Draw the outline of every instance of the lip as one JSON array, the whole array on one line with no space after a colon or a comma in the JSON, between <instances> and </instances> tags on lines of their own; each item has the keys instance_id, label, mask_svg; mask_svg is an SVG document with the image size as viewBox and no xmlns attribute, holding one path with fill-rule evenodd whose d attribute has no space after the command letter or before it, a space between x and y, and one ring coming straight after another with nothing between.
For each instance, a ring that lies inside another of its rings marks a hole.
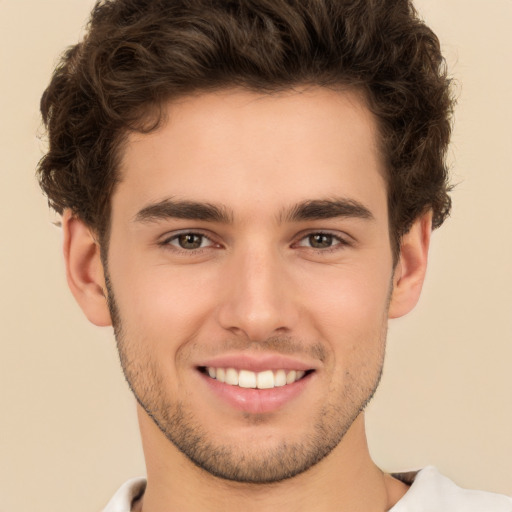
<instances>
[{"instance_id":1,"label":"lip","mask_svg":"<svg viewBox=\"0 0 512 512\"><path fill-rule=\"evenodd\" d=\"M270 389L242 388L238 386L229 385L218 381L199 371L197 372L202 379L208 390L228 406L242 412L253 414L262 414L276 412L283 408L289 403L300 396L312 382L315 372L308 373L301 379L291 384Z\"/></svg>"},{"instance_id":2,"label":"lip","mask_svg":"<svg viewBox=\"0 0 512 512\"><path fill-rule=\"evenodd\" d=\"M300 370L305 371L318 369L317 364L313 364L309 362L283 355L275 354L231 354L227 354L222 356L216 357L200 362L197 367L234 368L238 370L247 370L255 372L259 372L267 370Z\"/></svg>"},{"instance_id":3,"label":"lip","mask_svg":"<svg viewBox=\"0 0 512 512\"><path fill-rule=\"evenodd\" d=\"M205 385L208 392L230 408L246 413L257 414L276 412L283 408L304 393L311 384L319 367L318 360L312 361L275 353L245 353L228 353L200 361L196 366L197 373ZM234 368L238 370L247 370L255 372L260 372L268 370L301 370L307 372L303 378L291 384L270 389L243 388L223 383L211 378L200 369L208 367L221 368Z\"/></svg>"}]
</instances>

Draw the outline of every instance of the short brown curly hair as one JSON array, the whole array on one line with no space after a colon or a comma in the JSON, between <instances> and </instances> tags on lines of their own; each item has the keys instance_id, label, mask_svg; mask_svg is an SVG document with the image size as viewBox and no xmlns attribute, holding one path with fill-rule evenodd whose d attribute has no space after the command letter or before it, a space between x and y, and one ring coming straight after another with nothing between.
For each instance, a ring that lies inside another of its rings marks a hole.
<instances>
[{"instance_id":1,"label":"short brown curly hair","mask_svg":"<svg viewBox=\"0 0 512 512\"><path fill-rule=\"evenodd\" d=\"M161 120L161 108L166 101L196 92L238 87L265 93L288 89L301 85L316 85L328 87L351 86L362 90L379 124L382 150L386 160L390 230L395 257L402 236L418 216L430 209L433 213L433 228L440 226L449 213L451 205L445 156L450 136L453 101L438 38L419 18L410 0L99 0L93 9L85 38L64 54L41 100L41 110L49 139L49 150L39 163L37 176L50 204L59 213L68 208L98 233L100 240L108 242L110 219L110 199L116 183L117 169L123 142L127 133L133 130L147 132L157 128Z\"/></svg>"}]
</instances>

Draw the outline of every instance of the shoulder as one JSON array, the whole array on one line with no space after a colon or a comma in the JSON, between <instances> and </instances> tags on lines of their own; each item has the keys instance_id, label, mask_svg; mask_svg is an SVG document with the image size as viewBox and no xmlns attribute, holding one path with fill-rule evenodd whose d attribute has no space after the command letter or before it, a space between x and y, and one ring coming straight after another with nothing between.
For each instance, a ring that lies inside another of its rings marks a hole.
<instances>
[{"instance_id":1,"label":"shoulder","mask_svg":"<svg viewBox=\"0 0 512 512\"><path fill-rule=\"evenodd\" d=\"M114 495L102 512L131 512L133 503L139 498L141 497L145 490L146 486L146 479L141 477L129 480L122 485Z\"/></svg>"},{"instance_id":2,"label":"shoulder","mask_svg":"<svg viewBox=\"0 0 512 512\"><path fill-rule=\"evenodd\" d=\"M463 489L446 477L442 475L433 467L429 466L420 471L415 475L410 489L398 503L389 512L430 512L434 510L438 512L512 512L512 498L503 495L482 491ZM411 474L403 475L393 475L406 481Z\"/></svg>"}]
</instances>

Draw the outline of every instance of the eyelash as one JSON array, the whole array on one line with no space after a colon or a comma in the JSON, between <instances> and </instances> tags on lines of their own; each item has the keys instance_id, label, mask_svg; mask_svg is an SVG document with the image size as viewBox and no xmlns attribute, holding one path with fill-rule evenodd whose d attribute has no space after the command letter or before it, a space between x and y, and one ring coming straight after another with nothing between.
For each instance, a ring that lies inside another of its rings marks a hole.
<instances>
[{"instance_id":1,"label":"eyelash","mask_svg":"<svg viewBox=\"0 0 512 512\"><path fill-rule=\"evenodd\" d=\"M169 250L184 254L200 254L205 250L211 247L216 245L215 241L209 236L203 233L194 231L183 231L166 238L157 244ZM201 247L193 249L186 249L172 244L173 241L177 240L183 236L192 236L201 237L201 245L206 238L211 244L205 247Z\"/></svg>"},{"instance_id":2,"label":"eyelash","mask_svg":"<svg viewBox=\"0 0 512 512\"><path fill-rule=\"evenodd\" d=\"M335 252L343 249L352 245L347 239L328 231L312 231L302 235L293 245L297 245L301 242L313 236L322 236L331 237L334 245L324 248L317 248L309 246L306 246L306 248L314 251L319 254L327 254ZM299 245L299 247L305 247L303 246Z\"/></svg>"},{"instance_id":3,"label":"eyelash","mask_svg":"<svg viewBox=\"0 0 512 512\"><path fill-rule=\"evenodd\" d=\"M194 231L183 231L171 235L157 244L166 249L171 250L176 253L186 255L201 255L205 250L217 246L221 246L215 242L212 237L200 232ZM290 245L293 247L305 248L307 250L311 250L318 254L328 254L342 250L347 247L352 246L352 243L345 238L328 231L309 231L311 232L301 233L300 237ZM177 240L182 236L192 236L201 237L201 245L205 239L210 242L209 246L186 249L170 243ZM323 248L316 248L311 246L299 245L311 236L323 236L332 237L333 245Z\"/></svg>"}]
</instances>

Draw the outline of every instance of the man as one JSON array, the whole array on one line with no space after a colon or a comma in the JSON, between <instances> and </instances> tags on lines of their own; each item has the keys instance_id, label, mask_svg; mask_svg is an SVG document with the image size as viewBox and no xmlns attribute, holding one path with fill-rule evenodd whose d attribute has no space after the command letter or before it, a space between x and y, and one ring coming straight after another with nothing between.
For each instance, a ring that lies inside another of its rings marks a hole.
<instances>
[{"instance_id":1,"label":"man","mask_svg":"<svg viewBox=\"0 0 512 512\"><path fill-rule=\"evenodd\" d=\"M406 315L417 303L425 274L431 228L440 226L450 211L445 155L449 138L452 101L437 40L406 1L187 1L116 0L97 3L84 41L67 51L41 101L51 145L39 168L41 184L52 206L63 215L64 248L69 286L91 323L114 326L123 372L136 398L148 479L130 481L114 497L106 511L284 510L391 510L512 510L512 500L502 496L461 490L430 467L414 475L384 475L371 460L366 443L363 411L378 385L382 369L388 319Z\"/></svg>"}]
</instances>

